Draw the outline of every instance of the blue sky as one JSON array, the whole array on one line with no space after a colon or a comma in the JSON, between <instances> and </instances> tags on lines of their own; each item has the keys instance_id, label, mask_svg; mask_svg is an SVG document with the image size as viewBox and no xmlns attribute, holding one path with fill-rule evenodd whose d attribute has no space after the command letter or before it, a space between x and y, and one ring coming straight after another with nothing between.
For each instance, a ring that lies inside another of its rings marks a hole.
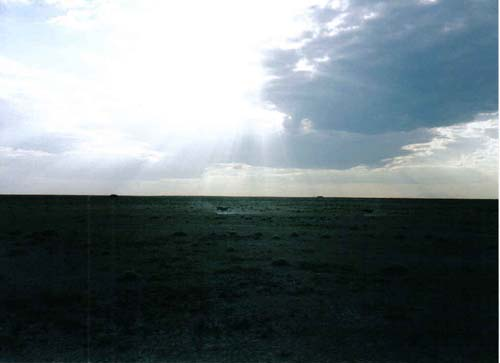
<instances>
[{"instance_id":1,"label":"blue sky","mask_svg":"<svg viewBox=\"0 0 500 363\"><path fill-rule=\"evenodd\" d=\"M241 1L218 0L211 1L51 0L0 0L0 191L5 193L140 194L337 196L497 198L498 192L498 2L491 0L452 1L438 0L389 1L337 0Z\"/></svg>"}]
</instances>

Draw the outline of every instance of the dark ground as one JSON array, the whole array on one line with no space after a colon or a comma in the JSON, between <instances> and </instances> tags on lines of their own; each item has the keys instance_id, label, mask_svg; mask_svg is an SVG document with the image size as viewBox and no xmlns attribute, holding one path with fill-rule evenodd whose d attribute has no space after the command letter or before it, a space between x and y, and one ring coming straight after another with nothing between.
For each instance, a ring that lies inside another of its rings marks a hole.
<instances>
[{"instance_id":1,"label":"dark ground","mask_svg":"<svg viewBox=\"0 0 500 363\"><path fill-rule=\"evenodd\" d=\"M0 196L0 362L109 362L496 362L498 349L498 201L363 199L293 199L253 198Z\"/></svg>"}]
</instances>

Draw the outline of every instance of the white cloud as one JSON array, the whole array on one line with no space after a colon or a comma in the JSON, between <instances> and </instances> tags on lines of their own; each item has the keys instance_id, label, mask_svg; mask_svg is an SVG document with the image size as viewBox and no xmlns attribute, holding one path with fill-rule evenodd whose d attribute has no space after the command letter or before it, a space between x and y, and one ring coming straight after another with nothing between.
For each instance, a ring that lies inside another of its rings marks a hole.
<instances>
[{"instance_id":1,"label":"white cloud","mask_svg":"<svg viewBox=\"0 0 500 363\"><path fill-rule=\"evenodd\" d=\"M377 18L380 15L376 12L372 12L374 11L370 12L369 12L364 15L363 16L363 20L369 20Z\"/></svg>"},{"instance_id":2,"label":"white cloud","mask_svg":"<svg viewBox=\"0 0 500 363\"><path fill-rule=\"evenodd\" d=\"M32 0L0 0L0 5L4 5L8 6L9 5L27 5L31 4Z\"/></svg>"},{"instance_id":3,"label":"white cloud","mask_svg":"<svg viewBox=\"0 0 500 363\"><path fill-rule=\"evenodd\" d=\"M331 2L330 0L330 5L331 9L339 11L344 11L348 8L349 4L349 1L347 0L332 0Z\"/></svg>"},{"instance_id":4,"label":"white cloud","mask_svg":"<svg viewBox=\"0 0 500 363\"><path fill-rule=\"evenodd\" d=\"M436 4L440 1L438 0L419 0L420 5L421 4L428 5L430 5Z\"/></svg>"},{"instance_id":5,"label":"white cloud","mask_svg":"<svg viewBox=\"0 0 500 363\"><path fill-rule=\"evenodd\" d=\"M94 0L95 1L81 0L45 0L45 3L49 5L55 6L64 10L81 9L93 7L96 3L101 5L102 1L98 1Z\"/></svg>"},{"instance_id":6,"label":"white cloud","mask_svg":"<svg viewBox=\"0 0 500 363\"><path fill-rule=\"evenodd\" d=\"M302 58L298 60L293 69L294 72L303 72L313 76L319 71L319 66L323 63L327 63L330 59L329 55L325 55L321 57L312 58L314 59L310 60L306 58Z\"/></svg>"},{"instance_id":7,"label":"white cloud","mask_svg":"<svg viewBox=\"0 0 500 363\"><path fill-rule=\"evenodd\" d=\"M310 61L305 58L301 58L296 64L293 70L295 72L307 72L312 73L316 71L316 67Z\"/></svg>"},{"instance_id":8,"label":"white cloud","mask_svg":"<svg viewBox=\"0 0 500 363\"><path fill-rule=\"evenodd\" d=\"M440 127L429 129L433 137L429 142L424 143L412 144L404 146L403 150L411 152L407 155L399 156L389 160L388 165L392 167L409 166L440 166L444 165L451 166L478 169L480 172L497 174L498 152L498 114L482 114L474 121L467 123L444 127Z\"/></svg>"},{"instance_id":9,"label":"white cloud","mask_svg":"<svg viewBox=\"0 0 500 363\"><path fill-rule=\"evenodd\" d=\"M0 146L0 157L3 159L15 159L30 158L34 158L47 157L52 155L47 152L38 150L22 149L18 148L6 147Z\"/></svg>"},{"instance_id":10,"label":"white cloud","mask_svg":"<svg viewBox=\"0 0 500 363\"><path fill-rule=\"evenodd\" d=\"M310 133L314 131L314 125L312 121L308 119L304 119L302 120L301 121L301 129L303 133Z\"/></svg>"},{"instance_id":11,"label":"white cloud","mask_svg":"<svg viewBox=\"0 0 500 363\"><path fill-rule=\"evenodd\" d=\"M330 57L327 55L325 55L321 57L314 58L314 61L320 63L324 63L330 61Z\"/></svg>"}]
</instances>

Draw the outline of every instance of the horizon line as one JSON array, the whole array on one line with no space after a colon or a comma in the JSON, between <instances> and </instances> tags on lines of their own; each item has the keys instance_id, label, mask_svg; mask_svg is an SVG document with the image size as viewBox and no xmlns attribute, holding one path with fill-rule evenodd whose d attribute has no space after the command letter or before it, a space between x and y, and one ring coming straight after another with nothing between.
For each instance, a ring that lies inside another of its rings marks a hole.
<instances>
[{"instance_id":1,"label":"horizon line","mask_svg":"<svg viewBox=\"0 0 500 363\"><path fill-rule=\"evenodd\" d=\"M326 196L322 195L310 196L272 196L260 195L256 196L250 195L198 195L164 194L152 195L130 194L119 194L115 193L105 194L52 194L20 193L0 193L0 197L11 196L32 196L61 197L110 197L114 195L118 197L122 197L163 198L161 197L169 198L173 197L186 198L264 198L285 199L289 199L293 198L298 199L400 199L423 200L482 200L499 201L498 197L491 198L487 197L482 198L454 197L395 197L355 196Z\"/></svg>"}]
</instances>

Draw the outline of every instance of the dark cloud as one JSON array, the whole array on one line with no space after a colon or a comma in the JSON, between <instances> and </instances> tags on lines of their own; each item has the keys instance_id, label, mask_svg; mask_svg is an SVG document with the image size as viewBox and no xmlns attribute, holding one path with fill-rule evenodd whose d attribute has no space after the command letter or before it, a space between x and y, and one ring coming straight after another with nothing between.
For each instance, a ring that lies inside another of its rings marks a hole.
<instances>
[{"instance_id":1,"label":"dark cloud","mask_svg":"<svg viewBox=\"0 0 500 363\"><path fill-rule=\"evenodd\" d=\"M431 134L426 130L416 130L412 132L393 132L382 135L367 135L336 131L320 132L314 132L309 134L287 133L273 136L266 141L250 136L245 137L237 145L232 160L217 160L221 162L239 162L253 165L273 167L308 168L322 168L345 169L360 165L375 166L380 166L384 164L384 160L407 152L401 150L402 146L412 143L424 142L429 140Z\"/></svg>"},{"instance_id":2,"label":"dark cloud","mask_svg":"<svg viewBox=\"0 0 500 363\"><path fill-rule=\"evenodd\" d=\"M471 120L478 112L489 112L498 110L498 33L497 2L493 0L483 1L458 1L451 0L427 4L420 2L393 2L353 1L346 10L313 9L313 16L322 30L302 48L293 50L275 50L268 53L267 68L278 77L267 84L263 96L293 118L288 128L298 128L302 119L310 119L318 130L336 130L372 134L454 124ZM303 58L316 65L317 70L314 74L294 71L296 63ZM314 59L329 56L329 61L315 63Z\"/></svg>"}]
</instances>

